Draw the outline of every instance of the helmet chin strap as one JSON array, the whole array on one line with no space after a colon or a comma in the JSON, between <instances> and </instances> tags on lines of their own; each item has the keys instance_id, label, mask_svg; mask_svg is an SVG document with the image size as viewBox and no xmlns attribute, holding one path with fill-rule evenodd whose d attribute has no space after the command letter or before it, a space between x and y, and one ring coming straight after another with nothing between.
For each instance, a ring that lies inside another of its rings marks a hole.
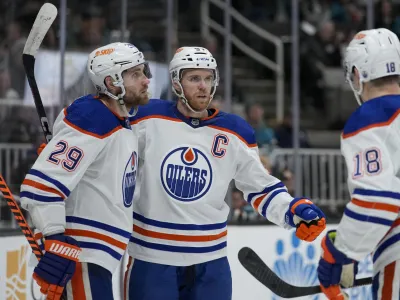
<instances>
[{"instance_id":1,"label":"helmet chin strap","mask_svg":"<svg viewBox=\"0 0 400 300\"><path fill-rule=\"evenodd\" d=\"M365 102L361 99L361 95L363 91L363 83L359 78L359 83L360 89L358 90L354 87L353 82L350 77L349 80L348 79L351 88L355 96L357 102L360 106Z\"/></svg>"},{"instance_id":2,"label":"helmet chin strap","mask_svg":"<svg viewBox=\"0 0 400 300\"><path fill-rule=\"evenodd\" d=\"M118 101L119 104L122 110L126 117L130 116L130 115L127 109L124 101L123 98L126 93L126 91L122 80L120 81L115 81L113 82L114 86L120 87L122 92L120 94L116 95L113 94L107 90L103 93L105 94L109 97L117 101ZM134 113L135 115L137 112L137 108L135 108Z\"/></svg>"},{"instance_id":3,"label":"helmet chin strap","mask_svg":"<svg viewBox=\"0 0 400 300\"><path fill-rule=\"evenodd\" d=\"M191 112L196 113L202 113L207 110L213 98L215 90L215 86L213 92L210 96L209 102L208 103L205 109L201 110L197 110L192 107L189 103L184 93L183 88L180 82L178 81L179 82L175 82L179 85L181 91L182 92L178 93L175 88L173 88L174 93L178 96L179 100L181 100Z\"/></svg>"}]
</instances>

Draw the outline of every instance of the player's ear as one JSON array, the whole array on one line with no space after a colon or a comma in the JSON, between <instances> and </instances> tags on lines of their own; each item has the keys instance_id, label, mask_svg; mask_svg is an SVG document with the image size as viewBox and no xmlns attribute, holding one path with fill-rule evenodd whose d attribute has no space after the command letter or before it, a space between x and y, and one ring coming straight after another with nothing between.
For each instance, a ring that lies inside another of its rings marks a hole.
<instances>
[{"instance_id":1,"label":"player's ear","mask_svg":"<svg viewBox=\"0 0 400 300\"><path fill-rule=\"evenodd\" d=\"M113 84L113 78L112 80L111 76L107 76L104 80L104 82L108 90L110 90L114 88L116 87Z\"/></svg>"},{"instance_id":2,"label":"player's ear","mask_svg":"<svg viewBox=\"0 0 400 300\"><path fill-rule=\"evenodd\" d=\"M176 91L180 93L181 91L181 86L175 82L173 82L173 86Z\"/></svg>"},{"instance_id":3,"label":"player's ear","mask_svg":"<svg viewBox=\"0 0 400 300\"><path fill-rule=\"evenodd\" d=\"M113 81L114 81L112 77L111 76L107 76L104 80L104 82L108 90L109 91L113 94L116 94L118 87L114 86Z\"/></svg>"}]
</instances>

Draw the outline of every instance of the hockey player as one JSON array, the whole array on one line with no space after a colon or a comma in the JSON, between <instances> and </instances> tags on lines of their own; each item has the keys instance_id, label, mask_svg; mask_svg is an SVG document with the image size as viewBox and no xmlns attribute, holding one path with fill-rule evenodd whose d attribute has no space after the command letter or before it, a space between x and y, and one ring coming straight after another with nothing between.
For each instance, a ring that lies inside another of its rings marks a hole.
<instances>
[{"instance_id":1,"label":"hockey player","mask_svg":"<svg viewBox=\"0 0 400 300\"><path fill-rule=\"evenodd\" d=\"M360 106L349 118L344 128L341 141L341 149L346 161L348 173L348 183L351 200L346 206L341 222L336 230L328 232L322 243L322 255L318 268L318 275L322 289L327 297L334 300L347 299L347 295L340 289L339 284L346 288L353 285L358 263L373 251L373 283L372 287L373 299L391 300L399 299L400 279L400 221L399 217L400 203L400 165L398 159L398 152L400 148L400 90L399 86L400 64L400 43L398 37L392 32L386 29L374 29L359 32L350 43L345 54L345 76Z\"/></svg>"},{"instance_id":2,"label":"hockey player","mask_svg":"<svg viewBox=\"0 0 400 300\"><path fill-rule=\"evenodd\" d=\"M160 100L151 100L149 104L140 108L137 115L130 120L139 137L139 161L138 188L135 193L138 202L134 202L133 231L128 250L131 257L125 279L126 285L125 296L137 300L217 299L222 300L231 299L232 283L230 269L227 257L227 221L229 207L224 200L230 182L234 179L237 187L244 192L245 198L262 216L285 228L297 227L297 237L312 242L325 228L324 213L307 198L291 198L282 182L267 173L260 160L253 129L240 117L213 109L207 109L214 95L219 79L216 61L207 49L199 47L184 47L177 50L169 66L174 93L180 98L177 103Z\"/></svg>"},{"instance_id":3,"label":"hockey player","mask_svg":"<svg viewBox=\"0 0 400 300\"><path fill-rule=\"evenodd\" d=\"M85 299L113 299L112 286L112 274L117 267L125 251L131 234L132 222L132 204L135 187L138 158L137 139L131 129L126 111L148 102L147 89L151 75L142 53L133 45L126 43L113 43L94 50L88 57L87 71L91 80L99 92L99 96L86 95L76 100L60 113L54 125L54 138L43 150L22 184L20 196L22 207L28 210L35 226L44 236L45 254L34 270L33 277L39 285L43 294L47 294L47 299L59 299L66 285L68 299L80 300Z\"/></svg>"}]
</instances>

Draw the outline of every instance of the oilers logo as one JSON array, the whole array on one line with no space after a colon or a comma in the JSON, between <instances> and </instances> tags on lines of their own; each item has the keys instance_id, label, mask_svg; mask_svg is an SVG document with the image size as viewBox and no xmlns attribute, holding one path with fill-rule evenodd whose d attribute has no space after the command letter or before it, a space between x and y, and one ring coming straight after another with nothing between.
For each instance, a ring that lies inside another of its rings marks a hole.
<instances>
[{"instance_id":1,"label":"oilers logo","mask_svg":"<svg viewBox=\"0 0 400 300\"><path fill-rule=\"evenodd\" d=\"M180 147L167 154L162 163L160 173L162 185L167 193L173 198L180 201L188 202L197 200L204 196L209 191L212 181L212 171L210 162L205 155L198 149L191 147Z\"/></svg>"},{"instance_id":2,"label":"oilers logo","mask_svg":"<svg viewBox=\"0 0 400 300\"><path fill-rule=\"evenodd\" d=\"M138 165L138 157L136 152L133 152L129 159L124 172L122 187L123 197L125 207L129 207L132 205L134 193L136 185L136 180Z\"/></svg>"}]
</instances>

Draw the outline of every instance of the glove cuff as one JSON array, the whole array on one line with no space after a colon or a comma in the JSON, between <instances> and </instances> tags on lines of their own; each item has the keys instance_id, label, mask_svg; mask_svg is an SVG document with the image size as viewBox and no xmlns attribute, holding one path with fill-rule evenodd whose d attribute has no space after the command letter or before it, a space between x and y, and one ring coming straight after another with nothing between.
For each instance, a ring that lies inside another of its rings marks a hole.
<instances>
[{"instance_id":1,"label":"glove cuff","mask_svg":"<svg viewBox=\"0 0 400 300\"><path fill-rule=\"evenodd\" d=\"M353 260L352 260L334 246L334 240L336 236L336 230L330 230L323 239L322 242L322 247L323 251L322 254L324 259L330 263L336 263L344 265L345 264L349 264L353 262Z\"/></svg>"},{"instance_id":2,"label":"glove cuff","mask_svg":"<svg viewBox=\"0 0 400 300\"><path fill-rule=\"evenodd\" d=\"M303 204L307 204L309 205L313 204L313 202L307 198L303 197L299 198L295 198L290 202L289 207L286 213L285 214L285 222L291 226L292 227L296 227L296 223L294 222L293 218L296 212L296 209L299 205ZM302 212L297 212L299 214Z\"/></svg>"},{"instance_id":3,"label":"glove cuff","mask_svg":"<svg viewBox=\"0 0 400 300\"><path fill-rule=\"evenodd\" d=\"M76 240L70 237L67 237L63 235L53 235L55 236L50 236L46 238L45 243L45 251L70 260L77 262L79 261L79 256L82 250L77 244L78 244Z\"/></svg>"}]
</instances>

